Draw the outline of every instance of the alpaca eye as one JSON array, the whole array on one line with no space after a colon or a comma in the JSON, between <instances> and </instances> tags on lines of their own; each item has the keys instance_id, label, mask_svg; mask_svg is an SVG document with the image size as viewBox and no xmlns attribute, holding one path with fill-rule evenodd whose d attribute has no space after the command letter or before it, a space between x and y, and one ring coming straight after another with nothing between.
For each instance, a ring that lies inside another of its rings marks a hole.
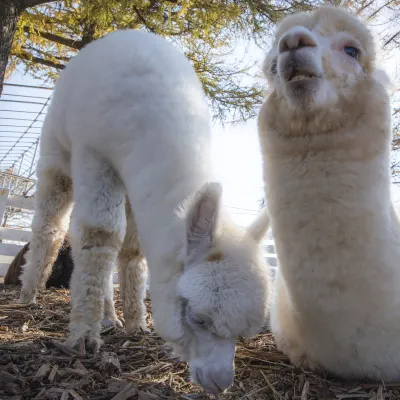
<instances>
[{"instance_id":1,"label":"alpaca eye","mask_svg":"<svg viewBox=\"0 0 400 400\"><path fill-rule=\"evenodd\" d=\"M345 53L349 56L357 60L359 59L360 53L360 52L356 47L352 46L345 46L344 49Z\"/></svg>"},{"instance_id":2,"label":"alpaca eye","mask_svg":"<svg viewBox=\"0 0 400 400\"><path fill-rule=\"evenodd\" d=\"M205 320L195 317L192 316L191 319L192 323L197 326L201 328L204 328L206 324Z\"/></svg>"},{"instance_id":3,"label":"alpaca eye","mask_svg":"<svg viewBox=\"0 0 400 400\"><path fill-rule=\"evenodd\" d=\"M274 61L271 66L271 70L272 74L276 75L277 73L277 63L278 62Z\"/></svg>"}]
</instances>

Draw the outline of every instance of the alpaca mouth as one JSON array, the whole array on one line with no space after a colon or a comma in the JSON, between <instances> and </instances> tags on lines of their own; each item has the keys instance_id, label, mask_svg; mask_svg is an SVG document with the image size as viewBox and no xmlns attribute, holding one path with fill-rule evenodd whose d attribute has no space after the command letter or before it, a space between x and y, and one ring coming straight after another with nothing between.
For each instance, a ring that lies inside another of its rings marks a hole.
<instances>
[{"instance_id":1,"label":"alpaca mouth","mask_svg":"<svg viewBox=\"0 0 400 400\"><path fill-rule=\"evenodd\" d=\"M294 82L298 81L307 80L313 78L313 76L302 75L301 73L301 75L297 75L290 79L289 82Z\"/></svg>"},{"instance_id":2,"label":"alpaca mouth","mask_svg":"<svg viewBox=\"0 0 400 400\"><path fill-rule=\"evenodd\" d=\"M315 74L309 71L306 71L294 70L290 76L288 80L288 82L296 82L308 80L313 79L315 79L319 77Z\"/></svg>"}]
</instances>

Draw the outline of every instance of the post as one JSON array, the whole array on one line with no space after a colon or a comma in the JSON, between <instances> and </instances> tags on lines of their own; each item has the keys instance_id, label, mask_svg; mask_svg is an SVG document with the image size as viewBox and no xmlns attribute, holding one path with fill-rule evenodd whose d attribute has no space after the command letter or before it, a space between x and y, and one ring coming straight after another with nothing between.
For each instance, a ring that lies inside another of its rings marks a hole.
<instances>
[{"instance_id":1,"label":"post","mask_svg":"<svg viewBox=\"0 0 400 400\"><path fill-rule=\"evenodd\" d=\"M8 197L9 195L9 189L5 188L0 188L0 210L1 222L3 219L4 213L6 210Z\"/></svg>"},{"instance_id":2,"label":"post","mask_svg":"<svg viewBox=\"0 0 400 400\"><path fill-rule=\"evenodd\" d=\"M30 178L31 177L34 164L38 148L39 143L39 139L37 139L33 156L32 160L28 174L28 178ZM24 196L28 191L27 189L28 185L28 180L25 185L25 191L23 192Z\"/></svg>"}]
</instances>

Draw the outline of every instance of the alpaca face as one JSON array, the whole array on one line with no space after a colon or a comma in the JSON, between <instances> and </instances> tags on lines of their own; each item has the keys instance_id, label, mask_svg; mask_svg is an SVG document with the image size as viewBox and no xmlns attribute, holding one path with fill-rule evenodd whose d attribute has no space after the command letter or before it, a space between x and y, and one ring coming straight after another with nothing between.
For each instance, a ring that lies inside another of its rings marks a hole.
<instances>
[{"instance_id":1,"label":"alpaca face","mask_svg":"<svg viewBox=\"0 0 400 400\"><path fill-rule=\"evenodd\" d=\"M232 384L234 377L234 364L235 346L238 336L254 336L266 322L269 287L268 270L260 254L258 241L251 235L238 235L234 236L233 232L219 232L219 217L221 186L217 184L207 184L198 194L190 208L187 217L187 239L183 265L183 272L179 280L177 288L178 296L177 313L179 313L182 336L172 344L176 354L189 363L192 379L211 393L221 393Z\"/></svg>"},{"instance_id":2,"label":"alpaca face","mask_svg":"<svg viewBox=\"0 0 400 400\"><path fill-rule=\"evenodd\" d=\"M264 64L264 70L276 100L280 102L282 107L288 108L287 117L291 118L291 114L301 113L312 114L322 109L335 108L341 102L344 96L348 101L356 93L359 82L367 77L373 68L374 54L373 40L369 31L359 20L343 10L332 7L326 6L317 9L310 14L300 13L285 18L278 27L273 46Z\"/></svg>"}]
</instances>

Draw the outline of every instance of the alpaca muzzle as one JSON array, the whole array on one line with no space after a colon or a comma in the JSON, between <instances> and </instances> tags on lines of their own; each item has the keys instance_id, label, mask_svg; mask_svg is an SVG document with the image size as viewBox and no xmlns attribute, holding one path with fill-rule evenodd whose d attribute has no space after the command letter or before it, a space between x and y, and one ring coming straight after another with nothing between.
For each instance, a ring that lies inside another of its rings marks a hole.
<instances>
[{"instance_id":1,"label":"alpaca muzzle","mask_svg":"<svg viewBox=\"0 0 400 400\"><path fill-rule=\"evenodd\" d=\"M234 379L235 371L234 357L235 355L235 343L229 342L215 346L208 357L198 358L190 362L190 369L193 381L197 383L204 388L205 391L212 394L218 394L222 393L232 385Z\"/></svg>"}]
</instances>

